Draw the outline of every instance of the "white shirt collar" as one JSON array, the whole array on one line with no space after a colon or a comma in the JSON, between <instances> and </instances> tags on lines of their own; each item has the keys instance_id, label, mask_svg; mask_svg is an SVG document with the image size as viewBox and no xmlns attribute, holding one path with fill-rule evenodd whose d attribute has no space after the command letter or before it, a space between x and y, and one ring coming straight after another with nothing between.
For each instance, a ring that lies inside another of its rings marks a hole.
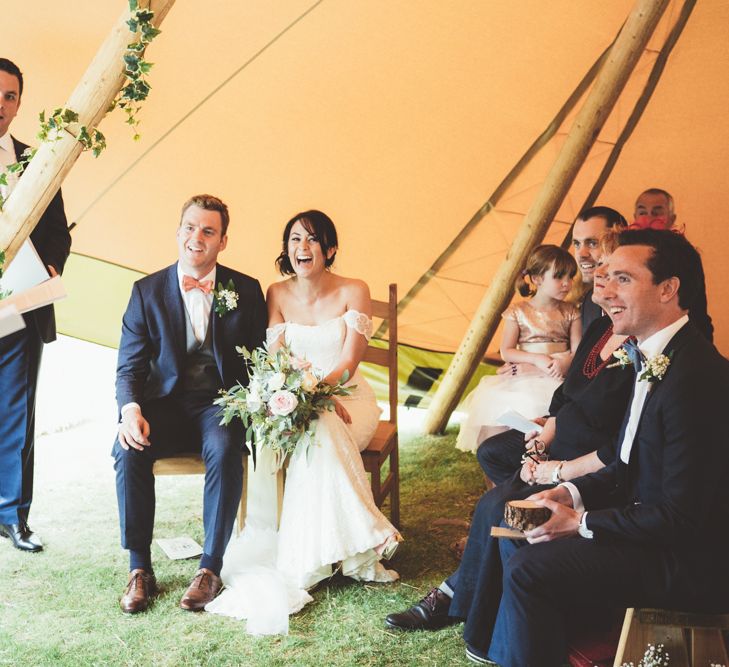
<instances>
[{"instance_id":1,"label":"white shirt collar","mask_svg":"<svg viewBox=\"0 0 729 667\"><path fill-rule=\"evenodd\" d=\"M11 154L11 155L15 156L15 148L10 132L6 132L0 139L0 147ZM16 158L17 161L17 155Z\"/></svg>"},{"instance_id":2,"label":"white shirt collar","mask_svg":"<svg viewBox=\"0 0 729 667\"><path fill-rule=\"evenodd\" d=\"M643 342L639 344L639 348L645 357L649 359L663 352L666 346L673 337L688 321L688 315L684 315L671 324L648 337Z\"/></svg>"},{"instance_id":3,"label":"white shirt collar","mask_svg":"<svg viewBox=\"0 0 729 667\"><path fill-rule=\"evenodd\" d=\"M212 281L213 286L215 286L215 283L217 264L207 275L200 279L201 281L208 280ZM184 273L181 267L179 261L177 264L177 269L178 283L182 291L182 284Z\"/></svg>"}]
</instances>

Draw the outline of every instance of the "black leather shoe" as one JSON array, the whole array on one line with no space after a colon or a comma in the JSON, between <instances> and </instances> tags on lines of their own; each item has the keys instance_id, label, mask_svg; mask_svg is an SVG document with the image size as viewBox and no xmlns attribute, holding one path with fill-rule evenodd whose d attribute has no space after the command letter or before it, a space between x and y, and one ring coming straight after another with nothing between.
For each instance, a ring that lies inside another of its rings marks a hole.
<instances>
[{"instance_id":1,"label":"black leather shoe","mask_svg":"<svg viewBox=\"0 0 729 667\"><path fill-rule=\"evenodd\" d=\"M495 666L495 665L484 653L477 649L467 644L466 647L466 658L471 662L475 664Z\"/></svg>"},{"instance_id":2,"label":"black leather shoe","mask_svg":"<svg viewBox=\"0 0 729 667\"><path fill-rule=\"evenodd\" d=\"M14 547L20 550L28 552L38 552L42 550L43 546L40 540L31 530L27 523L24 522L16 524L0 524L0 536L8 538L12 541Z\"/></svg>"},{"instance_id":3,"label":"black leather shoe","mask_svg":"<svg viewBox=\"0 0 729 667\"><path fill-rule=\"evenodd\" d=\"M460 619L448 616L451 599L438 588L432 588L425 597L407 610L403 612L391 614L386 617L385 623L388 628L408 631L421 630L436 630L460 622Z\"/></svg>"}]
</instances>

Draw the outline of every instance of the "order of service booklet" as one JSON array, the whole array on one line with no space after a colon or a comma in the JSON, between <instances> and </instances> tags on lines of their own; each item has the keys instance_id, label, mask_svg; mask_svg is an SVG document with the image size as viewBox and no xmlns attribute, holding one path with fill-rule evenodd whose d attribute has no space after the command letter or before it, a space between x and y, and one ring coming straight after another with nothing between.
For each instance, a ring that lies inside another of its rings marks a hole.
<instances>
[{"instance_id":1,"label":"order of service booklet","mask_svg":"<svg viewBox=\"0 0 729 667\"><path fill-rule=\"evenodd\" d=\"M63 286L60 276L49 277L48 272L29 238L21 247L13 260L5 270L0 285L3 290L11 290L11 295L0 301L0 308L14 305L21 314L48 305L66 297L66 292Z\"/></svg>"},{"instance_id":2,"label":"order of service booklet","mask_svg":"<svg viewBox=\"0 0 729 667\"><path fill-rule=\"evenodd\" d=\"M15 332L24 328L25 324L23 319L15 305L6 305L2 302L0 302L0 338Z\"/></svg>"},{"instance_id":3,"label":"order of service booklet","mask_svg":"<svg viewBox=\"0 0 729 667\"><path fill-rule=\"evenodd\" d=\"M526 433L533 431L541 434L542 426L528 419L516 411L512 410L509 410L496 419L497 422L516 430Z\"/></svg>"},{"instance_id":4,"label":"order of service booklet","mask_svg":"<svg viewBox=\"0 0 729 667\"><path fill-rule=\"evenodd\" d=\"M158 545L168 557L173 560L191 558L199 556L203 553L202 547L190 537L184 536L173 538L159 538L155 540Z\"/></svg>"}]
</instances>

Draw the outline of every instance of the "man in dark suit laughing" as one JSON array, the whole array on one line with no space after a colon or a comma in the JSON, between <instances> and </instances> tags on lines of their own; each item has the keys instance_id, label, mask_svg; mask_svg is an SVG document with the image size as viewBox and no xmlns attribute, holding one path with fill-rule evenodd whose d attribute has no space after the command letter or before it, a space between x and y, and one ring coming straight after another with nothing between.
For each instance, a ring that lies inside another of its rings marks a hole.
<instances>
[{"instance_id":1,"label":"man in dark suit laughing","mask_svg":"<svg viewBox=\"0 0 729 667\"><path fill-rule=\"evenodd\" d=\"M150 554L155 508L153 461L180 451L199 451L206 466L203 506L204 542L200 568L179 604L184 610L199 611L221 589L220 571L224 552L231 534L242 489L242 457L245 449L242 425L219 426L218 408L212 404L220 388L247 382L247 371L235 346L254 348L263 342L267 320L265 303L258 280L217 264L218 254L227 247L228 208L217 196L197 195L185 203L177 233L179 261L136 282L123 321L116 386L121 421L114 451L122 546L130 551L130 572L128 584L120 603L123 611L133 613L145 610L156 589ZM213 288L217 284L228 290L224 295Z\"/></svg>"},{"instance_id":2,"label":"man in dark suit laughing","mask_svg":"<svg viewBox=\"0 0 729 667\"><path fill-rule=\"evenodd\" d=\"M617 440L615 461L601 470L532 496L553 512L550 521L526 533L529 544L505 539L500 543L503 574L488 595L500 601L497 612L477 613L487 606L468 599L469 591L456 590L461 607L470 609L464 630L468 658L477 663L489 659L504 667L552 667L565 663L566 632L575 613L586 619L596 608L655 607L712 613L729 612L729 574L725 566L728 544L729 502L725 488L729 470L729 452L723 420L729 411L729 364L688 319L687 312L699 287L699 254L683 236L669 231L641 230L621 233L620 246L609 259L604 297L617 333L636 336L638 349L629 351L637 369L632 399Z\"/></svg>"}]
</instances>

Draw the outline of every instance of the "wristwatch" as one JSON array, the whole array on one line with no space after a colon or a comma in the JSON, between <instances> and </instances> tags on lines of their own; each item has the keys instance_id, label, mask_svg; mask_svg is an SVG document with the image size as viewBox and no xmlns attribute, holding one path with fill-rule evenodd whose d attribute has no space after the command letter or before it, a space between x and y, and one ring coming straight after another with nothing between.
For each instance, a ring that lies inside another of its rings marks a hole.
<instances>
[{"instance_id":1,"label":"wristwatch","mask_svg":"<svg viewBox=\"0 0 729 667\"><path fill-rule=\"evenodd\" d=\"M564 481L561 475L561 470L565 462L561 460L553 470L551 480L552 484L556 485Z\"/></svg>"}]
</instances>

